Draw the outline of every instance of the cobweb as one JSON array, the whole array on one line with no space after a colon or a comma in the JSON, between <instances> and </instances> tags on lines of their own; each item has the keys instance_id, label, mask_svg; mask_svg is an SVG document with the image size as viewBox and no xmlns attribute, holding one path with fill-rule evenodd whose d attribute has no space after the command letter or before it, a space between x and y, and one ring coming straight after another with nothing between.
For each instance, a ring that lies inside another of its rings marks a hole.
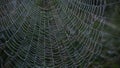
<instances>
[{"instance_id":1,"label":"cobweb","mask_svg":"<svg viewBox=\"0 0 120 68\"><path fill-rule=\"evenodd\" d=\"M10 58L7 59L11 62L9 63L12 68L86 68L96 57L96 56L100 54L102 46L101 41L102 35L102 31L104 24L102 19L104 14L105 9L107 5L107 0L38 0L40 2L38 3L42 2L42 4L37 4L37 0L5 0L1 0L0 11L0 41L0 46L4 46L5 47L4 51L6 55Z\"/></svg>"}]
</instances>

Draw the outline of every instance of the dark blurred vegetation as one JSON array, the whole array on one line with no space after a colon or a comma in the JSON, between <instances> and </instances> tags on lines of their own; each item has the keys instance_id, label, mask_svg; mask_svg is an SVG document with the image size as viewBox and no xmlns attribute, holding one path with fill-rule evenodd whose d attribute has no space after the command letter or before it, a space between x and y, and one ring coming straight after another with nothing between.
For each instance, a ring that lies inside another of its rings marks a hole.
<instances>
[{"instance_id":1,"label":"dark blurred vegetation","mask_svg":"<svg viewBox=\"0 0 120 68\"><path fill-rule=\"evenodd\" d=\"M89 67L90 68L120 68L120 1L119 3L109 6L107 6L105 14L105 19L104 17L105 22L104 22L105 24L103 32L103 37L102 41L103 49L101 53L96 59Z\"/></svg>"}]
</instances>

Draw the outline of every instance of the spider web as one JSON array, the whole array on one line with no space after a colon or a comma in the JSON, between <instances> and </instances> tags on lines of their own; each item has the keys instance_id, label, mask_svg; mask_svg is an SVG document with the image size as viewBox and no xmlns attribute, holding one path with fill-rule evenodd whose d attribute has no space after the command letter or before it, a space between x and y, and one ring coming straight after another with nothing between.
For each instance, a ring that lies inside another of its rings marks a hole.
<instances>
[{"instance_id":1,"label":"spider web","mask_svg":"<svg viewBox=\"0 0 120 68\"><path fill-rule=\"evenodd\" d=\"M39 68L81 68L79 67L86 68L96 57L96 56L100 54L102 46L101 45L102 32L100 31L102 30L104 25L103 22L103 17L104 13L107 3L107 1L105 0L43 0L43 2L48 7L44 6L42 7L38 5L35 4L37 3L33 0L0 0L2 1L0 7L0 35L1 41L0 46L5 46L5 50L4 51L7 55L10 58L7 60L11 61L10 65L14 68L34 68L32 67ZM51 4L51 3L55 2L56 3L52 5L46 4L47 1Z\"/></svg>"}]
</instances>

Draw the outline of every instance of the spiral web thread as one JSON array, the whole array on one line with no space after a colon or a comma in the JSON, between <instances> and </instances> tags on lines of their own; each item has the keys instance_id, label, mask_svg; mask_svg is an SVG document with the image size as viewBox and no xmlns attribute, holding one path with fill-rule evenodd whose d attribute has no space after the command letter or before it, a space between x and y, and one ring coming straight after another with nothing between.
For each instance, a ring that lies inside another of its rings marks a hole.
<instances>
[{"instance_id":1,"label":"spiral web thread","mask_svg":"<svg viewBox=\"0 0 120 68\"><path fill-rule=\"evenodd\" d=\"M42 0L45 1L49 1L49 3L57 2L53 5L49 6L48 8L42 7L42 8L36 4L34 0L4 0L1 2L0 9L0 38L2 39L0 44L1 46L5 46L5 50L4 51L8 56L11 63L12 68L41 68L85 68L94 60L96 56L100 54L101 50L101 42L102 34L101 30L102 30L104 24L102 19L105 9L107 5L107 0ZM49 9L50 10L45 10L41 8Z\"/></svg>"}]
</instances>

